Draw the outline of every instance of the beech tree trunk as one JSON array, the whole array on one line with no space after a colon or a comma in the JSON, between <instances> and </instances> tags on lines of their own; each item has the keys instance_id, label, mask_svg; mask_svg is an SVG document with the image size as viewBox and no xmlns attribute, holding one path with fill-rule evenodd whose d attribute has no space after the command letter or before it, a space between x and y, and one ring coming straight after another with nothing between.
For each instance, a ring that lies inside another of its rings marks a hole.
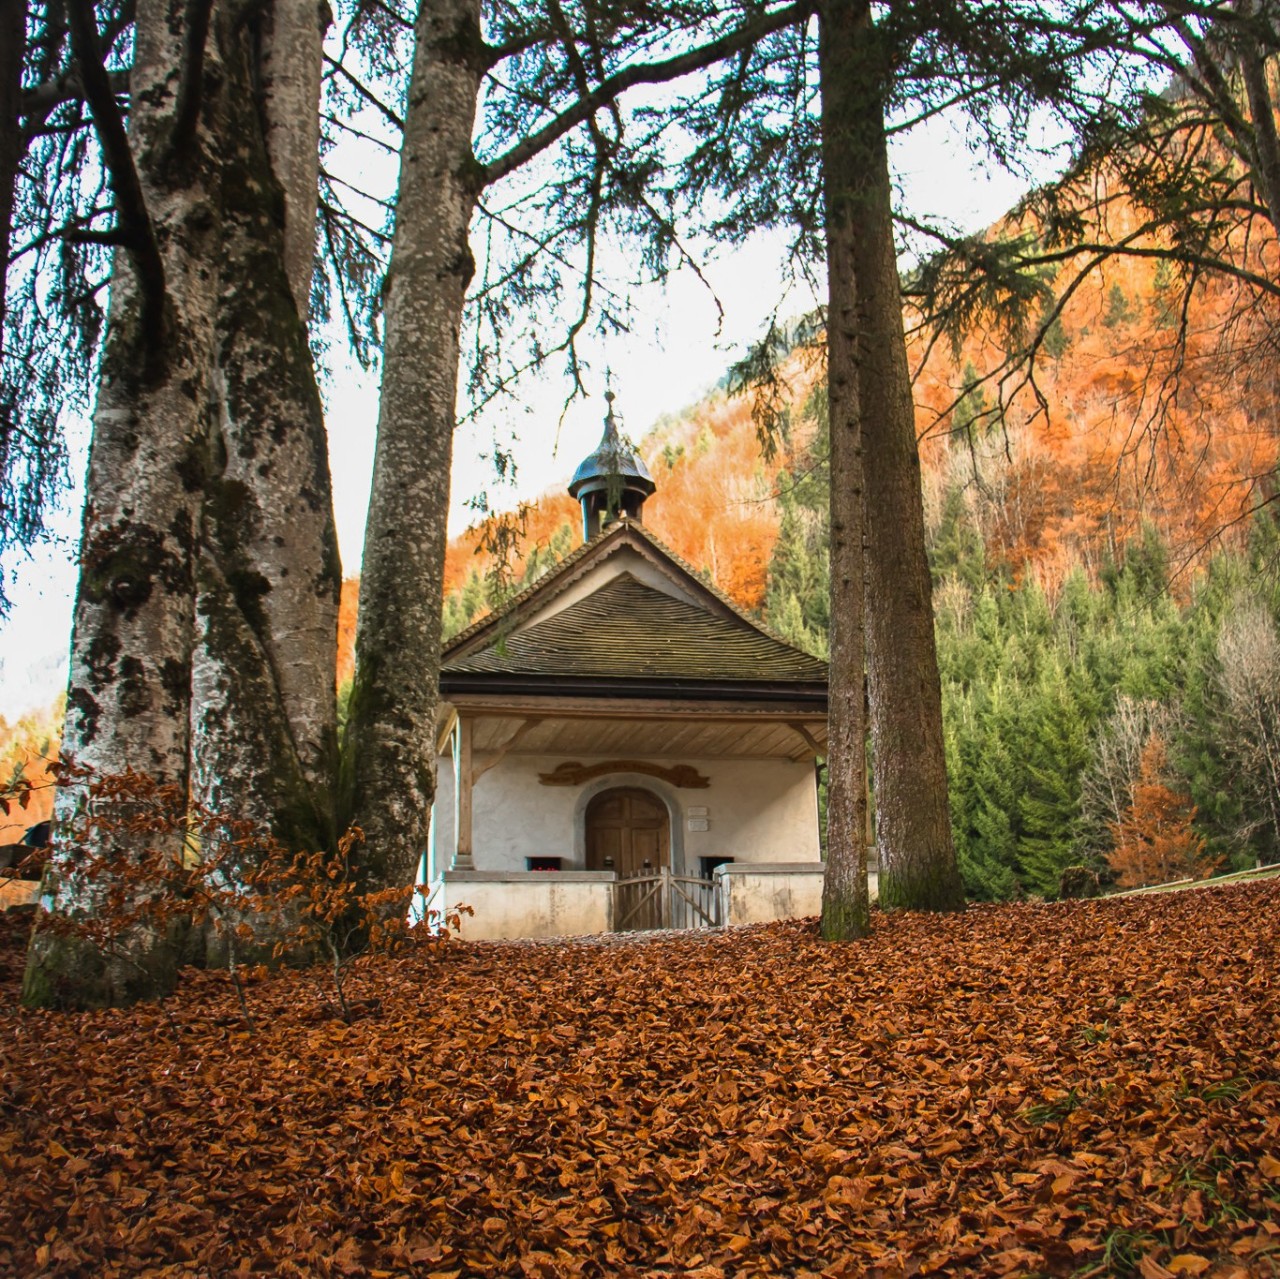
<instances>
[{"instance_id":1,"label":"beech tree trunk","mask_svg":"<svg viewBox=\"0 0 1280 1279\"><path fill-rule=\"evenodd\" d=\"M243 25L218 30L230 84L221 255L225 284L219 308L198 601L199 644L192 679L194 794L216 814L250 819L299 852L335 846L332 792L337 768L335 687L337 605L341 579L328 468L324 419L298 295L311 258L288 274L290 210L310 236L314 224L315 176L295 179L288 195L273 171L268 134L281 154L292 155L316 144L316 99L297 103L298 137L286 143L286 121L267 131L253 94L258 49ZM319 75L319 46L303 44ZM299 182L312 181L310 215Z\"/></svg>"},{"instance_id":2,"label":"beech tree trunk","mask_svg":"<svg viewBox=\"0 0 1280 1279\"><path fill-rule=\"evenodd\" d=\"M819 9L819 61L822 90L822 143L828 272L827 358L830 437L830 672L828 724L828 848L823 890L821 932L827 940L849 940L866 935L870 928L865 831L866 817L863 432L858 363L859 307L854 257L859 201L851 179L859 172L851 122L858 110L857 87L846 74L860 22L865 21L865 9L843 0L831 0Z\"/></svg>"},{"instance_id":3,"label":"beech tree trunk","mask_svg":"<svg viewBox=\"0 0 1280 1279\"><path fill-rule=\"evenodd\" d=\"M270 164L283 197L284 223L283 263L300 316L307 321L314 264L319 166L320 123L319 108L323 62L323 39L332 18L327 0L273 0L263 31L260 71Z\"/></svg>"},{"instance_id":4,"label":"beech tree trunk","mask_svg":"<svg viewBox=\"0 0 1280 1279\"><path fill-rule=\"evenodd\" d=\"M167 144L177 113L184 33L164 0L138 0L130 136L143 195L155 227L165 276L164 314L158 333L143 323L142 287L130 260L118 253L89 462L62 757L107 776L132 769L184 790L188 783L189 712L198 521L208 398L220 285L217 250L221 216L221 174L207 123L220 112L219 78L206 63L203 121L192 144L176 155ZM177 956L167 936L142 931L121 941L121 957L111 960L45 930L33 939L23 995L29 1003L89 1006L123 1002L164 993L175 981ZM77 849L64 840L55 852L50 878L53 908L73 917L93 912L104 887L77 874ZM82 786L63 785L58 808L64 825L85 800ZM99 829L98 842L118 845L122 862L128 859L127 838Z\"/></svg>"},{"instance_id":5,"label":"beech tree trunk","mask_svg":"<svg viewBox=\"0 0 1280 1279\"><path fill-rule=\"evenodd\" d=\"M435 784L435 748L443 571L459 358L459 335L465 292L474 268L467 235L482 177L471 146L478 90L485 63L477 0L445 0L421 5L406 118L395 234L387 287L385 356L372 491L362 562L355 672L344 753L345 789L352 816L366 836L362 862L371 887L409 886L426 843Z\"/></svg>"},{"instance_id":6,"label":"beech tree trunk","mask_svg":"<svg viewBox=\"0 0 1280 1279\"><path fill-rule=\"evenodd\" d=\"M336 753L334 677L339 576L322 411L298 297L305 299L310 264L287 271L288 208L308 242L313 232L315 181L292 168L290 201L272 169L266 133L274 112L277 153L297 156L315 144L319 54L316 9L308 17L316 65L296 92L277 75L270 103L259 94L261 42L239 7L215 0L206 37L191 39L170 5L144 0L139 5L129 142L164 261L164 325L158 337L141 323L138 277L123 256L117 267L91 454L64 754L104 776L135 769L196 797L227 818L251 818L299 850L333 846ZM122 935L109 956L46 929L32 944L25 995L29 1002L95 1005L153 997L173 986L179 954L176 937L143 926ZM79 848L65 840L56 855L54 909L66 916L100 913L106 885L76 874ZM128 874L129 839L109 826L94 833L94 853L108 852ZM196 99L182 91L180 67L200 65L203 89ZM84 795L67 786L59 800L66 820ZM171 146L172 132L194 121L194 134ZM278 38L283 20L269 9L264 19ZM312 182L309 213L303 183Z\"/></svg>"}]
</instances>

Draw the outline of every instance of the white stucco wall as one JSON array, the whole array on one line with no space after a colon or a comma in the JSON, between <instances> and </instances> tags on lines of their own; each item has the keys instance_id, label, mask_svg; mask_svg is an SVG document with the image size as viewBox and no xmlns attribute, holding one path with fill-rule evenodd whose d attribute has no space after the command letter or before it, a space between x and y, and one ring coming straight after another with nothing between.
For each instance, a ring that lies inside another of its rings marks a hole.
<instances>
[{"instance_id":1,"label":"white stucco wall","mask_svg":"<svg viewBox=\"0 0 1280 1279\"><path fill-rule=\"evenodd\" d=\"M461 916L459 934L463 939L544 938L605 933L612 927L612 893L615 876L611 873L499 873L481 872L446 872L433 907L450 915L461 906L469 906L474 913Z\"/></svg>"},{"instance_id":2,"label":"white stucco wall","mask_svg":"<svg viewBox=\"0 0 1280 1279\"><path fill-rule=\"evenodd\" d=\"M739 925L805 917L820 914L824 866L820 861L790 865L778 863L750 865L734 864L716 868L715 881L720 899L720 919L724 925Z\"/></svg>"},{"instance_id":3,"label":"white stucco wall","mask_svg":"<svg viewBox=\"0 0 1280 1279\"><path fill-rule=\"evenodd\" d=\"M473 790L473 854L476 871L525 872L527 856L561 856L564 870L584 869L583 812L591 796L614 786L637 786L651 791L665 803L672 817L672 869L677 873L698 873L702 857L728 858L738 862L815 862L819 860L817 800L813 765L809 762L710 759L648 760L660 764L689 763L711 780L707 789L678 789L645 774L615 773L575 787L545 786L538 781L539 772L551 772L564 758L512 754L482 776ZM446 754L439 759L439 783L433 823L431 876L449 868L454 841L454 778L451 758ZM706 814L691 815L689 809L704 809Z\"/></svg>"}]
</instances>

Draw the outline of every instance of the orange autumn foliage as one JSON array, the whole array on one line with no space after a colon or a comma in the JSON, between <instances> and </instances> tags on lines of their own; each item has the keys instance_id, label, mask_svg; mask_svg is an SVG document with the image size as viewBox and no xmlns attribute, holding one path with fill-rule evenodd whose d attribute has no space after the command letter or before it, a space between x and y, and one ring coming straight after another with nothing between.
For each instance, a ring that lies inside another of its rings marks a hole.
<instances>
[{"instance_id":1,"label":"orange autumn foliage","mask_svg":"<svg viewBox=\"0 0 1280 1279\"><path fill-rule=\"evenodd\" d=\"M1115 844L1110 860L1121 886L1132 887L1170 882L1181 879L1207 876L1214 868L1204 858L1205 842L1192 825L1196 812L1188 794L1172 790L1165 781L1168 766L1167 747L1161 735L1153 732L1141 753L1139 777L1133 788L1133 801L1123 821L1110 824Z\"/></svg>"},{"instance_id":2,"label":"orange autumn foliage","mask_svg":"<svg viewBox=\"0 0 1280 1279\"><path fill-rule=\"evenodd\" d=\"M338 623L338 653L336 675L336 685L339 690L350 681L354 672L354 647L359 587L359 577L352 577L343 579L341 586Z\"/></svg>"},{"instance_id":3,"label":"orange autumn foliage","mask_svg":"<svg viewBox=\"0 0 1280 1279\"><path fill-rule=\"evenodd\" d=\"M26 715L11 725L0 716L0 783L11 796L8 812L0 811L0 846L19 843L28 828L52 818L55 788L49 765L58 758L63 714L63 698L44 711Z\"/></svg>"},{"instance_id":4,"label":"orange autumn foliage","mask_svg":"<svg viewBox=\"0 0 1280 1279\"><path fill-rule=\"evenodd\" d=\"M1002 418L974 426L972 442L949 434L965 424L952 405L970 380L996 371L1006 354L994 329L973 331L955 356L947 347L913 342L918 428L924 439L925 484L935 494L954 481L982 491L980 524L990 559L1019 575L1031 571L1050 589L1077 563L1095 570L1152 523L1166 541L1175 569L1199 568L1222 541L1238 541L1280 457L1280 439L1273 425L1280 410L1280 378L1268 338L1279 320L1274 302L1243 298L1238 288L1208 274L1193 288L1185 316L1185 343L1178 343L1182 290L1172 271L1149 258L1116 259L1092 275L1072 294L1035 373L1041 404L1030 386L1009 387ZM1262 231L1248 250L1251 267L1273 276L1276 240ZM1134 230L1133 213L1122 200L1111 200L1108 235ZM982 408L993 409L997 395L989 385ZM1190 574L1184 572L1178 585L1185 592Z\"/></svg>"}]
</instances>

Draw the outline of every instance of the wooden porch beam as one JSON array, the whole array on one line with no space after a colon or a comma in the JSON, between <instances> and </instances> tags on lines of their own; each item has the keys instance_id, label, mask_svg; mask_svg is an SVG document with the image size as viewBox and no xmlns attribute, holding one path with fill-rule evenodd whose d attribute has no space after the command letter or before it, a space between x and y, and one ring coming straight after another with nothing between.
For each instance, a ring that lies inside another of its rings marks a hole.
<instances>
[{"instance_id":1,"label":"wooden porch beam","mask_svg":"<svg viewBox=\"0 0 1280 1279\"><path fill-rule=\"evenodd\" d=\"M788 721L787 725L805 744L806 748L787 757L793 762L798 762L808 756L814 757L825 754L825 750L802 723L794 721Z\"/></svg>"},{"instance_id":2,"label":"wooden porch beam","mask_svg":"<svg viewBox=\"0 0 1280 1279\"><path fill-rule=\"evenodd\" d=\"M437 756L443 754L453 736L458 717L457 709L449 706L448 713L442 722L437 734L436 747Z\"/></svg>"},{"instance_id":3,"label":"wooden porch beam","mask_svg":"<svg viewBox=\"0 0 1280 1279\"><path fill-rule=\"evenodd\" d=\"M524 720L499 748L483 757L475 766L473 772L473 784L485 773L500 763L507 753L516 747L525 736L542 722L541 717L532 717Z\"/></svg>"}]
</instances>

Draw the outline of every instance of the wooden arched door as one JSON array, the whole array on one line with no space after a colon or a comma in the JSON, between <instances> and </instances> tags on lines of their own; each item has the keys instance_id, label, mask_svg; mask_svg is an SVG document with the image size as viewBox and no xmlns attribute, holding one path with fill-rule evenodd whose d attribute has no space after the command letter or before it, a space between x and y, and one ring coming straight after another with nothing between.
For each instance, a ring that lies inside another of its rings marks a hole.
<instances>
[{"instance_id":1,"label":"wooden arched door","mask_svg":"<svg viewBox=\"0 0 1280 1279\"><path fill-rule=\"evenodd\" d=\"M614 788L596 795L589 803L585 814L586 864L588 870L613 870L622 878L658 870L670 864L670 823L666 807L655 794L638 788Z\"/></svg>"}]
</instances>

